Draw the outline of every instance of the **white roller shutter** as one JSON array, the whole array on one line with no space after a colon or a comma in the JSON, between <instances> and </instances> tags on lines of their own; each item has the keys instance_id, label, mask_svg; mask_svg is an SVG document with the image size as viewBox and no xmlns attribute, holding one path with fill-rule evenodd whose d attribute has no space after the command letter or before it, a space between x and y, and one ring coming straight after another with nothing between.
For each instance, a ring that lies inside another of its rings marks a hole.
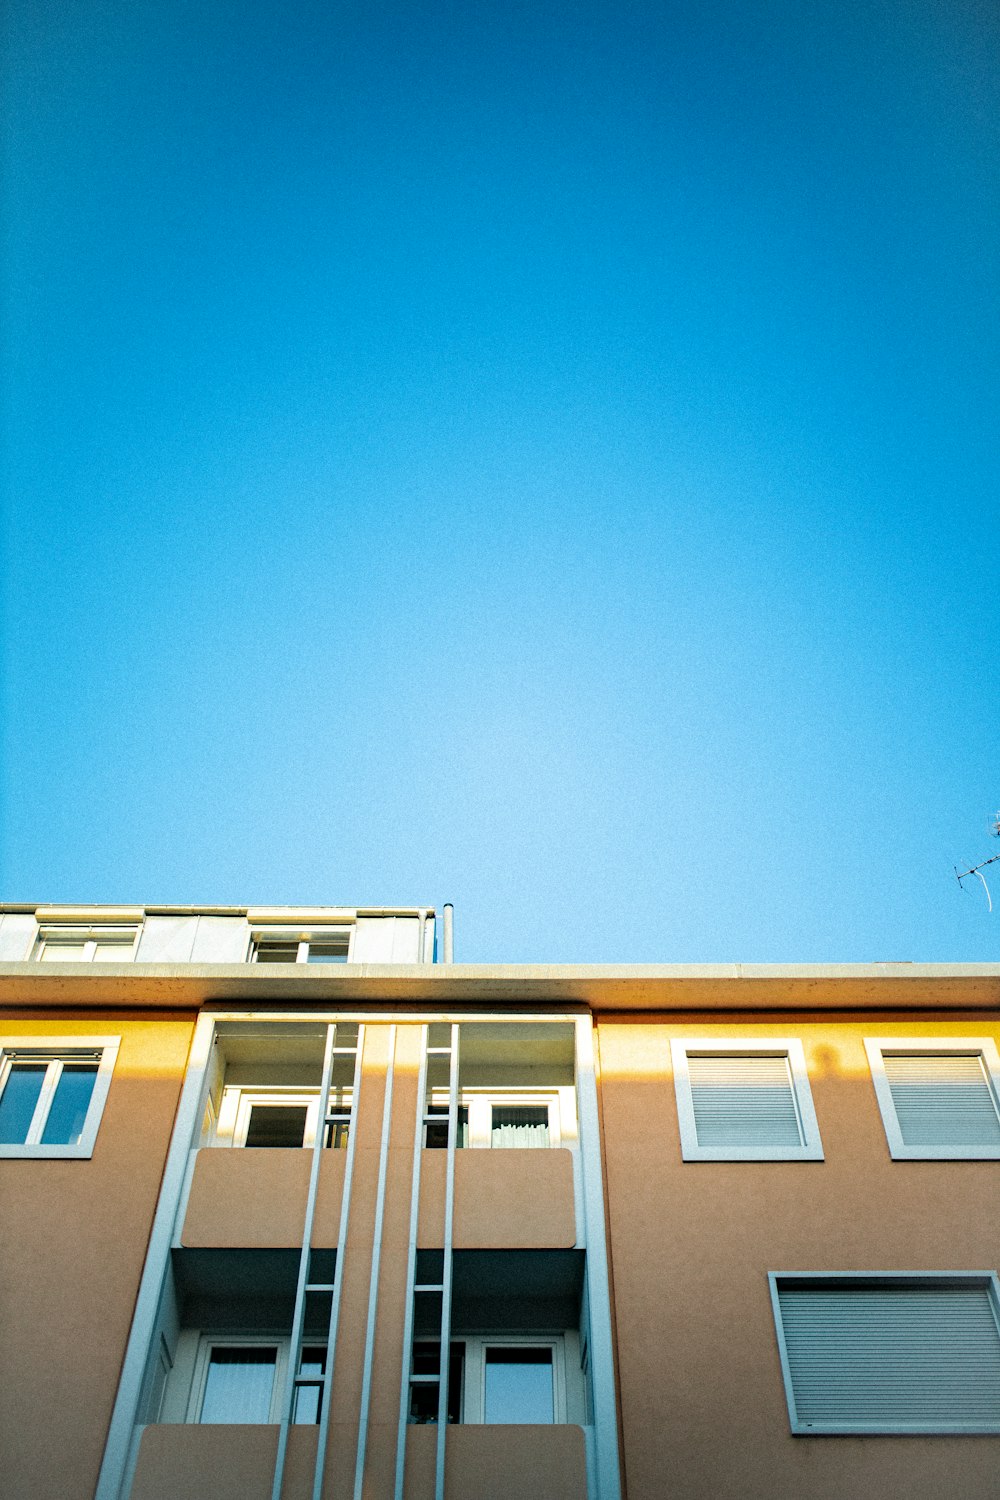
<instances>
[{"instance_id":1,"label":"white roller shutter","mask_svg":"<svg viewBox=\"0 0 1000 1500\"><path fill-rule=\"evenodd\" d=\"M934 1281L817 1282L777 1278L779 1332L783 1342L793 1430L798 1431L1000 1431L1000 1336L988 1279L950 1280L944 1277Z\"/></svg>"},{"instance_id":2,"label":"white roller shutter","mask_svg":"<svg viewBox=\"0 0 1000 1500\"><path fill-rule=\"evenodd\" d=\"M738 1056L688 1054L688 1068L697 1140L699 1147L731 1147L800 1148L803 1142L788 1056L752 1054Z\"/></svg>"},{"instance_id":3,"label":"white roller shutter","mask_svg":"<svg viewBox=\"0 0 1000 1500\"><path fill-rule=\"evenodd\" d=\"M887 1052L883 1056L885 1072L903 1143L907 1146L932 1146L965 1148L1000 1147L1000 1118L982 1056L924 1052L898 1056Z\"/></svg>"}]
</instances>

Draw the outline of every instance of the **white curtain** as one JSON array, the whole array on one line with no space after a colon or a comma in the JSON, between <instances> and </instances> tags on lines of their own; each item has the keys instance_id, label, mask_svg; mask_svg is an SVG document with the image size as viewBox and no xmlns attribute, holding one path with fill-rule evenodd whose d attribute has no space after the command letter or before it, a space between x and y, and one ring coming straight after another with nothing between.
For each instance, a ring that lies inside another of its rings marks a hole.
<instances>
[{"instance_id":1,"label":"white curtain","mask_svg":"<svg viewBox=\"0 0 1000 1500\"><path fill-rule=\"evenodd\" d=\"M547 1107L543 1106L493 1106L491 1142L493 1148L544 1148L550 1145Z\"/></svg>"},{"instance_id":2,"label":"white curtain","mask_svg":"<svg viewBox=\"0 0 1000 1500\"><path fill-rule=\"evenodd\" d=\"M265 1423L269 1422L277 1352L274 1347L233 1346L212 1348L200 1419L202 1423Z\"/></svg>"}]
</instances>

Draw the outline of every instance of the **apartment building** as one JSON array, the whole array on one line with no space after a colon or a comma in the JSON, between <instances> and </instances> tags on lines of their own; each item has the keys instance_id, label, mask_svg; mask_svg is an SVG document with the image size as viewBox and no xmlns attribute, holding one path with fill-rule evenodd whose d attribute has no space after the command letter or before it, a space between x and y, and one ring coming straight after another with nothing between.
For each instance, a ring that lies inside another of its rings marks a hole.
<instances>
[{"instance_id":1,"label":"apartment building","mask_svg":"<svg viewBox=\"0 0 1000 1500\"><path fill-rule=\"evenodd\" d=\"M15 1500L431 1500L613 1500L993 1496L1000 1454L1000 966L484 966L452 962L449 909L130 908L0 907L0 1491Z\"/></svg>"}]
</instances>

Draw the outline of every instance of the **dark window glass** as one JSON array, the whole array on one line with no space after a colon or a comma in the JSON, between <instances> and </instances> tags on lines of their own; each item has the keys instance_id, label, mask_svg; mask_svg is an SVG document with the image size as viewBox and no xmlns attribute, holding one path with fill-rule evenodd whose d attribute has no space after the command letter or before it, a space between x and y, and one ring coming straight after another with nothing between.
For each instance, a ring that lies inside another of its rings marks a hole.
<instances>
[{"instance_id":1,"label":"dark window glass","mask_svg":"<svg viewBox=\"0 0 1000 1500\"><path fill-rule=\"evenodd\" d=\"M426 1115L438 1117L427 1121L425 1125L425 1147L432 1149L448 1149L448 1105L429 1105ZM457 1137L456 1144L458 1148L468 1147L468 1107L459 1105L457 1111Z\"/></svg>"},{"instance_id":2,"label":"dark window glass","mask_svg":"<svg viewBox=\"0 0 1000 1500\"><path fill-rule=\"evenodd\" d=\"M75 1145L79 1143L93 1092L98 1070L96 1065L64 1065L48 1114L42 1137L42 1144Z\"/></svg>"},{"instance_id":3,"label":"dark window glass","mask_svg":"<svg viewBox=\"0 0 1000 1500\"><path fill-rule=\"evenodd\" d=\"M411 1385L410 1398L409 1423L416 1425L428 1425L437 1423L439 1399L439 1388L437 1382L415 1384Z\"/></svg>"},{"instance_id":4,"label":"dark window glass","mask_svg":"<svg viewBox=\"0 0 1000 1500\"><path fill-rule=\"evenodd\" d=\"M420 1381L411 1385L409 1422L420 1425L438 1423L439 1381L435 1379ZM447 1421L452 1424L461 1422L465 1343L451 1343L448 1376ZM413 1375L418 1376L440 1376L440 1346L439 1341L415 1341L413 1349Z\"/></svg>"},{"instance_id":5,"label":"dark window glass","mask_svg":"<svg viewBox=\"0 0 1000 1500\"><path fill-rule=\"evenodd\" d=\"M299 1147L303 1145L307 1115L307 1106L291 1105L261 1105L251 1106L245 1144L249 1148L270 1147Z\"/></svg>"},{"instance_id":6,"label":"dark window glass","mask_svg":"<svg viewBox=\"0 0 1000 1500\"><path fill-rule=\"evenodd\" d=\"M47 1069L47 1064L27 1064L13 1063L0 1098L0 1144L9 1145L24 1144L38 1100Z\"/></svg>"}]
</instances>

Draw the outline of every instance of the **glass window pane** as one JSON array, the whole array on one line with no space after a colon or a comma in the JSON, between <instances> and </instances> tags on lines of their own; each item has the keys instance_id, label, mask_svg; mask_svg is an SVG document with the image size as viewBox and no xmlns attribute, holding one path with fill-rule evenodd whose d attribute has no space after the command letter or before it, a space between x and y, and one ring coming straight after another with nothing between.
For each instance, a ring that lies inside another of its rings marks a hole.
<instances>
[{"instance_id":1,"label":"glass window pane","mask_svg":"<svg viewBox=\"0 0 1000 1500\"><path fill-rule=\"evenodd\" d=\"M47 1117L42 1136L42 1144L76 1145L80 1140L98 1072L95 1064L79 1065L67 1064L63 1068Z\"/></svg>"},{"instance_id":2,"label":"glass window pane","mask_svg":"<svg viewBox=\"0 0 1000 1500\"><path fill-rule=\"evenodd\" d=\"M64 962L83 961L85 953L85 944L81 942L60 942L47 940L40 955L41 961L51 961Z\"/></svg>"},{"instance_id":3,"label":"glass window pane","mask_svg":"<svg viewBox=\"0 0 1000 1500\"><path fill-rule=\"evenodd\" d=\"M448 1105L429 1105L427 1111L428 1115L441 1118L426 1121L424 1144L428 1149L448 1149ZM456 1145L459 1149L468 1147L468 1107L459 1105L457 1109L457 1126Z\"/></svg>"},{"instance_id":4,"label":"glass window pane","mask_svg":"<svg viewBox=\"0 0 1000 1500\"><path fill-rule=\"evenodd\" d=\"M348 959L348 945L346 941L342 943L310 943L308 950L307 960L310 964L319 963L346 963Z\"/></svg>"},{"instance_id":5,"label":"glass window pane","mask_svg":"<svg viewBox=\"0 0 1000 1500\"><path fill-rule=\"evenodd\" d=\"M94 962L121 962L130 960L133 947L133 941L130 937L128 940L116 940L97 942L95 946L94 957Z\"/></svg>"},{"instance_id":6,"label":"glass window pane","mask_svg":"<svg viewBox=\"0 0 1000 1500\"><path fill-rule=\"evenodd\" d=\"M14 1063L11 1068L0 1099L0 1145L24 1144L47 1070L46 1063L24 1064Z\"/></svg>"},{"instance_id":7,"label":"glass window pane","mask_svg":"<svg viewBox=\"0 0 1000 1500\"><path fill-rule=\"evenodd\" d=\"M304 1138L308 1108L304 1105L281 1105L261 1104L252 1106L245 1142L247 1147L302 1147Z\"/></svg>"},{"instance_id":8,"label":"glass window pane","mask_svg":"<svg viewBox=\"0 0 1000 1500\"><path fill-rule=\"evenodd\" d=\"M277 1350L273 1347L237 1346L212 1348L200 1419L204 1423L265 1423L269 1422Z\"/></svg>"},{"instance_id":9,"label":"glass window pane","mask_svg":"<svg viewBox=\"0 0 1000 1500\"><path fill-rule=\"evenodd\" d=\"M293 963L297 961L298 951L298 946L297 942L285 943L262 943L257 946L256 958L258 963Z\"/></svg>"},{"instance_id":10,"label":"glass window pane","mask_svg":"<svg viewBox=\"0 0 1000 1500\"><path fill-rule=\"evenodd\" d=\"M484 1421L488 1424L551 1424L554 1420L552 1350L509 1347L486 1349Z\"/></svg>"},{"instance_id":11,"label":"glass window pane","mask_svg":"<svg viewBox=\"0 0 1000 1500\"><path fill-rule=\"evenodd\" d=\"M410 1424L421 1425L437 1424L439 1404L439 1386L437 1382L418 1383L410 1386L410 1405L408 1420Z\"/></svg>"}]
</instances>

